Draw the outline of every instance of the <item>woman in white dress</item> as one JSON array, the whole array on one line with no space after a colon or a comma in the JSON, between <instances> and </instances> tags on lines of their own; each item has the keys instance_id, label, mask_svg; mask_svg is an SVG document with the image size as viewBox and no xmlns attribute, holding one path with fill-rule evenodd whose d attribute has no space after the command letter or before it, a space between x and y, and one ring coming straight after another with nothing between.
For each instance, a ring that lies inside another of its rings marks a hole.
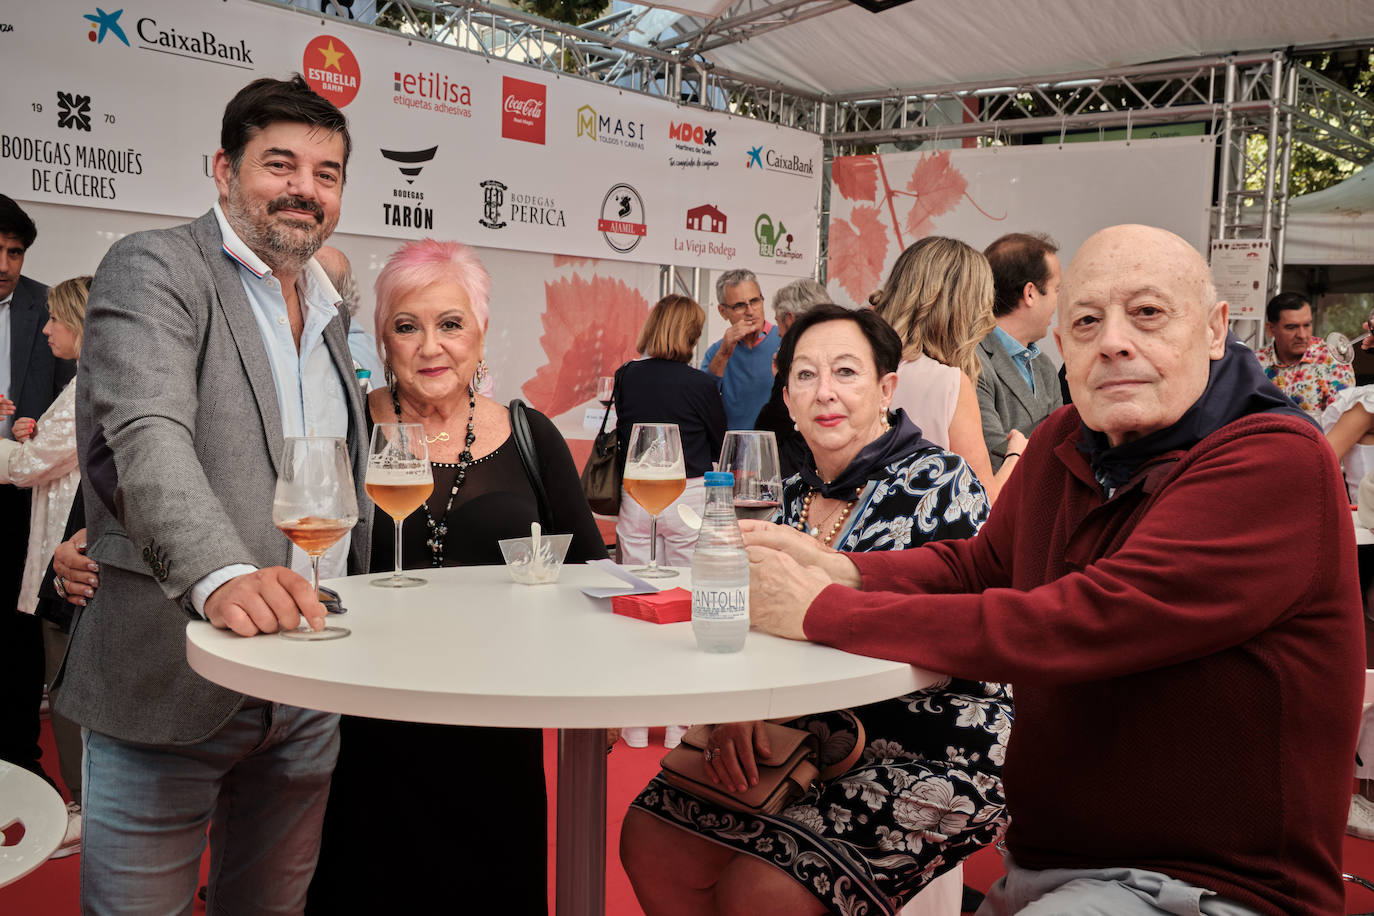
<instances>
[{"instance_id":1,"label":"woman in white dress","mask_svg":"<svg viewBox=\"0 0 1374 916\"><path fill-rule=\"evenodd\" d=\"M902 408L927 439L963 458L977 476L989 499L993 501L1024 449L1025 437L1015 429L1008 436L1007 459L995 476L984 436L975 385L980 369L976 346L996 326L993 314L994 284L991 268L984 256L961 241L931 235L911 245L899 256L882 288L869 297L870 306L896 331L903 343L902 361L897 371L898 381L891 408Z\"/></svg>"},{"instance_id":2,"label":"woman in white dress","mask_svg":"<svg viewBox=\"0 0 1374 916\"><path fill-rule=\"evenodd\" d=\"M18 604L19 612L33 614L37 608L41 581L57 544L62 540L72 503L80 483L75 428L76 378L72 379L39 419L16 417L11 428L15 439L0 439L0 483L32 488L30 533ZM48 295L49 319L43 329L55 358L75 360L79 358L87 299L92 278L87 275L64 281L51 288ZM69 855L80 849L81 741L79 726L54 713L51 717L61 773L71 795L67 833L54 857ZM51 683L65 651L69 634L46 619L42 624L45 662L45 681Z\"/></svg>"}]
</instances>

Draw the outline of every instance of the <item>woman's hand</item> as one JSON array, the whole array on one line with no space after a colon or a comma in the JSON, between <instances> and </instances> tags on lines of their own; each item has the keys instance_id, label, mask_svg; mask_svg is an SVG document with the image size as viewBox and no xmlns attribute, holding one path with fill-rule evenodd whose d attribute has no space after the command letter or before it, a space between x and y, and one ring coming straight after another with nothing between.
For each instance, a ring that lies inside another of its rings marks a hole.
<instances>
[{"instance_id":1,"label":"woman's hand","mask_svg":"<svg viewBox=\"0 0 1374 916\"><path fill-rule=\"evenodd\" d=\"M4 395L0 393L0 418L11 416L16 412L16 407L14 402Z\"/></svg>"},{"instance_id":2,"label":"woman's hand","mask_svg":"<svg viewBox=\"0 0 1374 916\"><path fill-rule=\"evenodd\" d=\"M82 528L67 541L60 543L55 549L53 563L57 589L71 604L84 607L98 585L98 564L84 555L87 546L86 529Z\"/></svg>"},{"instance_id":3,"label":"woman's hand","mask_svg":"<svg viewBox=\"0 0 1374 916\"><path fill-rule=\"evenodd\" d=\"M1009 457L1023 455L1028 442L1027 437L1018 430L1013 428L1007 435L1007 446L1004 454Z\"/></svg>"},{"instance_id":4,"label":"woman's hand","mask_svg":"<svg viewBox=\"0 0 1374 916\"><path fill-rule=\"evenodd\" d=\"M36 421L32 418L22 417L13 421L12 428L12 432L16 441L22 442L26 441L32 437L36 429Z\"/></svg>"},{"instance_id":5,"label":"woman's hand","mask_svg":"<svg viewBox=\"0 0 1374 916\"><path fill-rule=\"evenodd\" d=\"M731 791L741 793L758 783L757 758L770 756L771 750L763 721L720 724L713 726L707 741L708 754L707 769L713 781Z\"/></svg>"}]
</instances>

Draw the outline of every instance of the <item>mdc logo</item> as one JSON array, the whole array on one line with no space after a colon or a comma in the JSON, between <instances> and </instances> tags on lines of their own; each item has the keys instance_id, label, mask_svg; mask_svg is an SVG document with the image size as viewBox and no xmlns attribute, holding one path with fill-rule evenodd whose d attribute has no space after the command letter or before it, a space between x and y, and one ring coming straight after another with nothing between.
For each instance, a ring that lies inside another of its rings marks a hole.
<instances>
[{"instance_id":1,"label":"mdc logo","mask_svg":"<svg viewBox=\"0 0 1374 916\"><path fill-rule=\"evenodd\" d=\"M717 130L713 128L709 129L686 122L677 123L670 122L669 135L672 140L690 144L700 147L712 147L716 145L716 136Z\"/></svg>"},{"instance_id":2,"label":"mdc logo","mask_svg":"<svg viewBox=\"0 0 1374 916\"><path fill-rule=\"evenodd\" d=\"M358 95L361 79L360 69L356 58L350 48L341 40L328 35L320 35L310 41L304 50L302 71L307 82L315 92L339 108L345 107Z\"/></svg>"},{"instance_id":3,"label":"mdc logo","mask_svg":"<svg viewBox=\"0 0 1374 916\"><path fill-rule=\"evenodd\" d=\"M545 144L545 104L547 87L543 84L506 76L503 82L502 137L541 145Z\"/></svg>"}]
</instances>

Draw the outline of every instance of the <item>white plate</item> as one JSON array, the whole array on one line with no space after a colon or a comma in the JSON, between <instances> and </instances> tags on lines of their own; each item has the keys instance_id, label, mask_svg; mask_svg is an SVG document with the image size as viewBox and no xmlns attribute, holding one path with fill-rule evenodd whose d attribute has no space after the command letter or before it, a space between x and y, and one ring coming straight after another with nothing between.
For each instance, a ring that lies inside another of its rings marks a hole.
<instances>
[{"instance_id":1,"label":"white plate","mask_svg":"<svg viewBox=\"0 0 1374 916\"><path fill-rule=\"evenodd\" d=\"M0 844L16 832L13 826L16 821L24 825L24 834L15 845L0 845L0 887L28 874L46 861L60 844L67 826L67 810L59 793L38 776L22 768L0 760L0 832Z\"/></svg>"}]
</instances>

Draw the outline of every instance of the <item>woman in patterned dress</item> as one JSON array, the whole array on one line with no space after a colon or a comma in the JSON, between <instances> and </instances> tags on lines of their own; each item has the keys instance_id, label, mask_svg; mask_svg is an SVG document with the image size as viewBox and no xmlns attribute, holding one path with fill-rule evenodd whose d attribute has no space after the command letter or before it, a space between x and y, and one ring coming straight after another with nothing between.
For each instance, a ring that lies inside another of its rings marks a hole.
<instances>
[{"instance_id":1,"label":"woman in patterned dress","mask_svg":"<svg viewBox=\"0 0 1374 916\"><path fill-rule=\"evenodd\" d=\"M658 776L638 795L624 821L620 854L645 913L893 914L929 881L998 837L1006 823L1000 771L1012 719L1011 693L1001 685L947 679L922 691L852 710L865 727L865 746L856 764L775 816L736 813L670 786ZM903 412L889 413L902 346L899 337L874 313L821 305L799 319L780 345L776 366L786 379L786 402L816 461L785 483L780 522L845 552L903 549L934 540L971 537L989 511L984 489L963 460L926 440ZM755 747L764 752L762 722L715 725L708 743L715 753L709 765L721 785L740 791L755 773ZM823 763L844 758L856 738L847 715L826 712L792 722L821 738Z\"/></svg>"}]
</instances>

